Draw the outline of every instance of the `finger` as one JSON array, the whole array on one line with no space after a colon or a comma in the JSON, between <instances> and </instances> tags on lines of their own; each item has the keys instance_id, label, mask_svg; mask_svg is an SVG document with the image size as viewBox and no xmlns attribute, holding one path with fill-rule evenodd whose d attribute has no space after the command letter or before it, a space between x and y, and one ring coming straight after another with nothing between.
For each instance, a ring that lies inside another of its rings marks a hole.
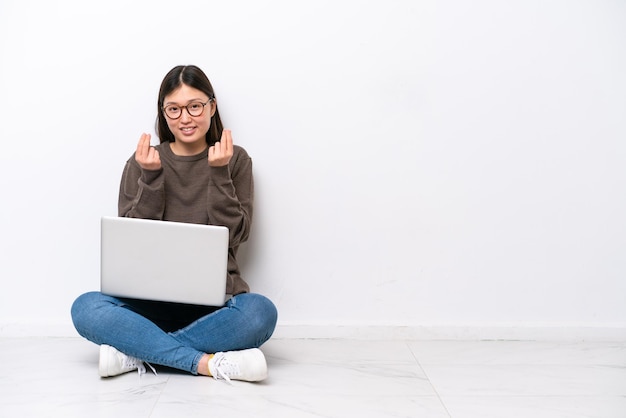
<instances>
[{"instance_id":1,"label":"finger","mask_svg":"<svg viewBox=\"0 0 626 418\"><path fill-rule=\"evenodd\" d=\"M137 154L139 158L144 158L147 156L150 146L150 136L149 134L143 133L141 136L137 146L136 154Z\"/></svg>"},{"instance_id":2,"label":"finger","mask_svg":"<svg viewBox=\"0 0 626 418\"><path fill-rule=\"evenodd\" d=\"M213 157L218 158L220 158L222 155L222 146L221 142L216 142L213 146Z\"/></svg>"},{"instance_id":3,"label":"finger","mask_svg":"<svg viewBox=\"0 0 626 418\"><path fill-rule=\"evenodd\" d=\"M158 151L153 147L149 147L149 148L147 156L147 162L150 163L156 162L159 158Z\"/></svg>"},{"instance_id":4,"label":"finger","mask_svg":"<svg viewBox=\"0 0 626 418\"><path fill-rule=\"evenodd\" d=\"M231 130L224 130L222 136L222 140L224 147L224 153L227 155L232 155L233 151L233 143L232 134Z\"/></svg>"},{"instance_id":5,"label":"finger","mask_svg":"<svg viewBox=\"0 0 626 418\"><path fill-rule=\"evenodd\" d=\"M141 146L144 148L145 148L149 147L150 143L150 134L143 133L141 136L140 141Z\"/></svg>"}]
</instances>

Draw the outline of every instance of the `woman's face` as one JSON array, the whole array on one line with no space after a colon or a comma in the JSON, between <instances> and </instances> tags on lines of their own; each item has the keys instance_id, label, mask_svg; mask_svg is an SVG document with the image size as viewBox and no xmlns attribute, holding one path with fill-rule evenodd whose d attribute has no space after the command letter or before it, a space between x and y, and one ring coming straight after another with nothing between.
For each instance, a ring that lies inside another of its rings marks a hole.
<instances>
[{"instance_id":1,"label":"woman's face","mask_svg":"<svg viewBox=\"0 0 626 418\"><path fill-rule=\"evenodd\" d=\"M172 145L176 151L191 155L201 152L207 145L205 138L211 123L211 118L215 112L216 106L214 101L210 101L208 96L204 92L183 84L180 87L165 97L162 106L165 110L165 117L169 128L173 134L176 141ZM175 118L179 113L179 117Z\"/></svg>"}]
</instances>

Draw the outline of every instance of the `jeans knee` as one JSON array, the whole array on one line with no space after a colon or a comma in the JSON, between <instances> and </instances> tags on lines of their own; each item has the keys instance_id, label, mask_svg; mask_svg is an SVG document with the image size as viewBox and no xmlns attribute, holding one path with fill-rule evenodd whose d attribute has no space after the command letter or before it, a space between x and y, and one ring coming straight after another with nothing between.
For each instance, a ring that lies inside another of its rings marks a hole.
<instances>
[{"instance_id":1,"label":"jeans knee","mask_svg":"<svg viewBox=\"0 0 626 418\"><path fill-rule=\"evenodd\" d=\"M259 346L269 339L274 332L278 316L277 308L269 298L259 294L246 294L242 297L246 300L246 307L247 325L257 336Z\"/></svg>"},{"instance_id":2,"label":"jeans knee","mask_svg":"<svg viewBox=\"0 0 626 418\"><path fill-rule=\"evenodd\" d=\"M94 291L85 293L76 298L71 307L71 318L74 326L78 333L84 336L92 325L98 321L97 315L99 315L97 311L98 306L102 303L102 293Z\"/></svg>"},{"instance_id":3,"label":"jeans knee","mask_svg":"<svg viewBox=\"0 0 626 418\"><path fill-rule=\"evenodd\" d=\"M257 295L256 304L257 304L256 317L260 319L263 324L261 328L274 330L277 320L278 313L276 308L272 301L266 297L261 295Z\"/></svg>"},{"instance_id":4,"label":"jeans knee","mask_svg":"<svg viewBox=\"0 0 626 418\"><path fill-rule=\"evenodd\" d=\"M80 334L81 324L85 322L84 318L89 309L86 307L92 303L89 302L93 297L90 292L81 295L75 299L72 305L70 310L72 321L75 327Z\"/></svg>"}]
</instances>

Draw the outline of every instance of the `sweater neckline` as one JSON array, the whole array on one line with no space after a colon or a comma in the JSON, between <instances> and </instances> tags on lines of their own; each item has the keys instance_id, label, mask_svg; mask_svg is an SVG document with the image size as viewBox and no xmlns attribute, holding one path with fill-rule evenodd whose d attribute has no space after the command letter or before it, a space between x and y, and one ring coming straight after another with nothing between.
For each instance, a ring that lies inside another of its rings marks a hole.
<instances>
[{"instance_id":1,"label":"sweater neckline","mask_svg":"<svg viewBox=\"0 0 626 418\"><path fill-rule=\"evenodd\" d=\"M191 161L197 161L203 159L208 159L208 147L201 152L197 154L188 156L184 156L178 155L173 152L171 148L171 143L170 141L160 144L159 151L163 152L173 160L190 162Z\"/></svg>"}]
</instances>

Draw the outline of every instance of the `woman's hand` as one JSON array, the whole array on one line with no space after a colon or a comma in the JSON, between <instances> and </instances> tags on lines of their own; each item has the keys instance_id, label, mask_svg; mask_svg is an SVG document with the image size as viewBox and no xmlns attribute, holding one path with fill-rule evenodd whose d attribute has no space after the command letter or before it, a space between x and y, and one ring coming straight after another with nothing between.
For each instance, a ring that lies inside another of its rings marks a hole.
<instances>
[{"instance_id":1,"label":"woman's hand","mask_svg":"<svg viewBox=\"0 0 626 418\"><path fill-rule=\"evenodd\" d=\"M149 134L143 133L140 138L135 155L135 158L140 167L145 170L152 170L152 171L161 169L161 163L159 153L155 148L150 145L151 135Z\"/></svg>"},{"instance_id":2,"label":"woman's hand","mask_svg":"<svg viewBox=\"0 0 626 418\"><path fill-rule=\"evenodd\" d=\"M223 130L221 140L209 148L208 153L208 161L210 166L217 167L226 166L230 161L233 155L233 144L232 135L230 130Z\"/></svg>"}]
</instances>

